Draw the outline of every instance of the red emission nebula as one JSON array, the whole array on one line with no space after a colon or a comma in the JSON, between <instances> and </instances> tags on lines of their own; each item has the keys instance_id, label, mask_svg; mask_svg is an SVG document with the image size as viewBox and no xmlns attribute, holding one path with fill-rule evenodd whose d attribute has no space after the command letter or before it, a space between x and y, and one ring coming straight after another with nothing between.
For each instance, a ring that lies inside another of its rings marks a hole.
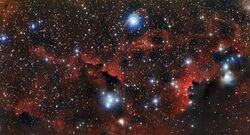
<instances>
[{"instance_id":1,"label":"red emission nebula","mask_svg":"<svg viewBox=\"0 0 250 135\"><path fill-rule=\"evenodd\" d=\"M144 0L96 0L0 0L0 58L0 134L7 135L25 135L29 134L60 135L206 135L250 135L250 130L250 65L250 3L246 0L192 0L188 1L158 0L154 1Z\"/></svg>"}]
</instances>

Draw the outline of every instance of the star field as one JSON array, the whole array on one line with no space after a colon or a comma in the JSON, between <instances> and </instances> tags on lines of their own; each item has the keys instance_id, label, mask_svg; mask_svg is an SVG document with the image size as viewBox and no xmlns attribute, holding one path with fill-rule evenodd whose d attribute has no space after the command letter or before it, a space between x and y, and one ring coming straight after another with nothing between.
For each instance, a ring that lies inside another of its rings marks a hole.
<instances>
[{"instance_id":1,"label":"star field","mask_svg":"<svg viewBox=\"0 0 250 135\"><path fill-rule=\"evenodd\" d=\"M250 2L246 0L185 0L181 1L167 0L76 0L0 0L0 65L0 134L7 135L37 134L54 135L159 135L250 135L250 87Z\"/></svg>"}]
</instances>

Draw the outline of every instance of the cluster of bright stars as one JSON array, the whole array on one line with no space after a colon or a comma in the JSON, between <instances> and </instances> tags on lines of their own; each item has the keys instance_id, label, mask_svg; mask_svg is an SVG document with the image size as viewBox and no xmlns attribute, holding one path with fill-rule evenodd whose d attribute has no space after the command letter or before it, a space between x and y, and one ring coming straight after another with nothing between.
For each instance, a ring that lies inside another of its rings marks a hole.
<instances>
[{"instance_id":1,"label":"cluster of bright stars","mask_svg":"<svg viewBox=\"0 0 250 135\"><path fill-rule=\"evenodd\" d=\"M121 98L117 93L113 92L102 92L101 95L101 104L102 104L104 108L109 110L114 108L121 104ZM132 30L139 30L142 25L142 17L136 12L132 12L127 18L125 22L125 25ZM222 69L223 75L221 78L222 83L226 85L232 85L232 84L235 80L235 78L233 73L230 69L230 65L229 61L234 59L231 59L222 64ZM160 98L156 96L153 96L148 103L144 105L145 110L146 109L150 107L153 107L157 112L160 102ZM29 29L33 31L39 30L38 29L39 25L40 25L44 22L40 19L36 21L31 23L30 22ZM0 44L4 44L8 41L9 37L5 34L0 34ZM172 79L171 83L170 83L172 87L178 89L179 87L174 79ZM184 62L185 65L189 65L193 62L191 58L186 58ZM78 56L80 52L81 51L79 47L74 47L73 52ZM154 85L158 83L158 82L155 78L151 78L149 81L150 84ZM118 123L122 126L124 126L125 122L124 118L120 118L119 120L118 118ZM44 60L45 62L49 62L49 58L45 55ZM84 122L79 124L76 128L79 129L83 124L84 126ZM219 51L223 51L225 47L221 46L220 45L219 50ZM189 105L190 105L194 102L190 101L189 101ZM191 124L191 128L195 127ZM201 19L205 18L202 15Z\"/></svg>"},{"instance_id":2,"label":"cluster of bright stars","mask_svg":"<svg viewBox=\"0 0 250 135\"><path fill-rule=\"evenodd\" d=\"M179 87L176 80L173 78L172 79L172 80L170 84L173 88L178 89Z\"/></svg>"},{"instance_id":3,"label":"cluster of bright stars","mask_svg":"<svg viewBox=\"0 0 250 135\"><path fill-rule=\"evenodd\" d=\"M241 56L239 53L236 57L232 56L226 59L225 62L222 63L221 72L222 70L223 75L221 77L221 81L223 85L230 86L234 85L234 84L236 80L235 76L232 70L230 69L232 65L236 60L236 59L241 57Z\"/></svg>"},{"instance_id":4,"label":"cluster of bright stars","mask_svg":"<svg viewBox=\"0 0 250 135\"><path fill-rule=\"evenodd\" d=\"M33 31L35 31L39 28L37 27L43 23L43 20L39 19L38 20L29 24L29 29ZM3 45L7 43L8 41L9 43L9 37L6 33L2 33L1 35L0 33L0 43Z\"/></svg>"},{"instance_id":5,"label":"cluster of bright stars","mask_svg":"<svg viewBox=\"0 0 250 135\"><path fill-rule=\"evenodd\" d=\"M41 25L43 22L43 20L39 19L37 21L30 23L30 27L29 25L30 30L35 31L38 29L39 25Z\"/></svg>"},{"instance_id":6,"label":"cluster of bright stars","mask_svg":"<svg viewBox=\"0 0 250 135\"><path fill-rule=\"evenodd\" d=\"M117 93L113 92L102 92L101 97L101 103L104 107L104 108L108 109L112 109L114 108L121 103L121 99L119 95Z\"/></svg>"}]
</instances>

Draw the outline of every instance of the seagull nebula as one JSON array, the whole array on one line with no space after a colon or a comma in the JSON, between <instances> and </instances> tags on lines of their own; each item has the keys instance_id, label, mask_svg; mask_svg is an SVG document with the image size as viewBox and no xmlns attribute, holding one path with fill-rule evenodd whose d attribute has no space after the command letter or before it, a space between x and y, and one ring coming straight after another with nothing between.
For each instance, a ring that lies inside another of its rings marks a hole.
<instances>
[{"instance_id":1,"label":"seagull nebula","mask_svg":"<svg viewBox=\"0 0 250 135\"><path fill-rule=\"evenodd\" d=\"M250 0L0 0L0 135L7 135L161 135L250 135Z\"/></svg>"}]
</instances>

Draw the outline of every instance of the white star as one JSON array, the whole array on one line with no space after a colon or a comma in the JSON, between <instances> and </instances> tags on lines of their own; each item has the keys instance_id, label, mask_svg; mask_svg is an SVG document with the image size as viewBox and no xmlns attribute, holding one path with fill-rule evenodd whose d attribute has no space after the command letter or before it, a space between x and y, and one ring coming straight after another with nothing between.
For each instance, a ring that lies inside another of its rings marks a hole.
<instances>
[{"instance_id":1,"label":"white star","mask_svg":"<svg viewBox=\"0 0 250 135\"><path fill-rule=\"evenodd\" d=\"M222 83L227 85L231 85L235 80L234 75L231 71L226 71L224 75L221 79Z\"/></svg>"},{"instance_id":2,"label":"white star","mask_svg":"<svg viewBox=\"0 0 250 135\"><path fill-rule=\"evenodd\" d=\"M125 122L126 121L122 118L121 117L118 121L118 123L122 126L124 126Z\"/></svg>"},{"instance_id":3,"label":"white star","mask_svg":"<svg viewBox=\"0 0 250 135\"><path fill-rule=\"evenodd\" d=\"M185 64L188 65L192 64L192 59L191 58L187 58L185 61Z\"/></svg>"},{"instance_id":4,"label":"white star","mask_svg":"<svg viewBox=\"0 0 250 135\"><path fill-rule=\"evenodd\" d=\"M229 69L229 64L225 63L224 65L223 63L223 70L225 71Z\"/></svg>"}]
</instances>

